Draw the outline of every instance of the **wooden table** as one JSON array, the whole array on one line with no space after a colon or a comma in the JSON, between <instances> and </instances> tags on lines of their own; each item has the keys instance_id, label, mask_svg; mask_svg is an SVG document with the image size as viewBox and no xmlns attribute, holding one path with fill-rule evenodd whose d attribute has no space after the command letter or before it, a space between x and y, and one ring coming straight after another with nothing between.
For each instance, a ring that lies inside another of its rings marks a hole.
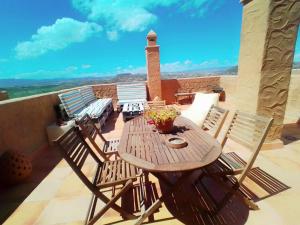
<instances>
[{"instance_id":1,"label":"wooden table","mask_svg":"<svg viewBox=\"0 0 300 225\"><path fill-rule=\"evenodd\" d=\"M146 172L150 172L169 187L169 193L173 192L190 177L194 171L215 161L220 155L222 150L221 146L217 141L188 119L181 117L176 118L174 123L175 127L173 134L161 134L156 131L154 125L149 125L145 119L140 116L127 122L124 127L118 150L121 158L129 163L141 168ZM186 147L179 149L173 149L166 144L165 140L172 136L179 136L184 138L188 144ZM154 213L167 196L162 196L144 212L136 222L136 224L141 224L146 218ZM180 176L175 183L170 182L162 173L166 173L167 172L182 172Z\"/></svg>"}]
</instances>

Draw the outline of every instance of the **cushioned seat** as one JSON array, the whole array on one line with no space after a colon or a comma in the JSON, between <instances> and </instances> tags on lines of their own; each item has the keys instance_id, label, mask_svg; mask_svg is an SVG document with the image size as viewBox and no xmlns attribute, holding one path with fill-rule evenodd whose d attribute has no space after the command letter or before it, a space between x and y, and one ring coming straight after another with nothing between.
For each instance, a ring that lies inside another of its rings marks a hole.
<instances>
[{"instance_id":1,"label":"cushioned seat","mask_svg":"<svg viewBox=\"0 0 300 225\"><path fill-rule=\"evenodd\" d=\"M107 109L111 104L112 106L112 99L108 98L104 98L106 99L99 99L94 102L93 102L88 106L83 109L79 112L78 113L76 112L74 113L75 117L79 119L85 115L86 114L87 114L92 118L98 118L102 115L106 108Z\"/></svg>"},{"instance_id":2,"label":"cushioned seat","mask_svg":"<svg viewBox=\"0 0 300 225\"><path fill-rule=\"evenodd\" d=\"M69 117L77 120L82 118L86 113L93 119L99 119L101 127L105 122L108 116L113 110L112 99L110 98L97 99L93 91L92 87L88 86L89 87L84 87L78 90L74 90L64 93L58 95Z\"/></svg>"},{"instance_id":3,"label":"cushioned seat","mask_svg":"<svg viewBox=\"0 0 300 225\"><path fill-rule=\"evenodd\" d=\"M189 119L199 126L202 126L205 119L212 105L218 106L219 96L217 93L211 93L207 94L198 92L195 96L194 100L192 104L187 110L183 110L181 113L182 116L187 118Z\"/></svg>"}]
</instances>

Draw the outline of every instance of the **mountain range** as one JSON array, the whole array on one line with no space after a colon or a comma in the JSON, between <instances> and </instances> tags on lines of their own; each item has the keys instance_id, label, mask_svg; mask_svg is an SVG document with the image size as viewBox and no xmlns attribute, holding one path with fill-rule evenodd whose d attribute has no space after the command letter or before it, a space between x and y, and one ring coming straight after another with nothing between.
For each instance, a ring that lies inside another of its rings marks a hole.
<instances>
[{"instance_id":1,"label":"mountain range","mask_svg":"<svg viewBox=\"0 0 300 225\"><path fill-rule=\"evenodd\" d=\"M102 83L102 84L109 83L127 82L138 81L146 81L146 74L138 74L124 73L112 76L102 77L87 77L83 78L61 79L45 79L41 80L33 79L0 79L0 91L3 90L7 91L10 98L14 98L55 91L71 88L78 86L90 85ZM238 70L238 66L234 66L230 67L213 68L202 70L196 70L177 72L163 72L161 75L163 79L174 79L186 77L199 77L204 76L227 75L237 75ZM300 62L295 62L293 66L294 69L300 69Z\"/></svg>"}]
</instances>

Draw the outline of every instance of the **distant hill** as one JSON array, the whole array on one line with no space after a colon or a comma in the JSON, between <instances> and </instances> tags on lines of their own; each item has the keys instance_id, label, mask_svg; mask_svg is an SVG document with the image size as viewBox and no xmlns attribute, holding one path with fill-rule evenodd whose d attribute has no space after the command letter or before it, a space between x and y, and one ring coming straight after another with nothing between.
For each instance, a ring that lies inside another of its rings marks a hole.
<instances>
[{"instance_id":1,"label":"distant hill","mask_svg":"<svg viewBox=\"0 0 300 225\"><path fill-rule=\"evenodd\" d=\"M102 83L102 84L109 83L125 82L138 81L146 80L146 74L117 74L119 75L108 77L88 77L84 78L62 79L33 80L29 79L0 79L0 90L4 90L8 92L9 98L14 98L27 96L44 93L62 90L80 86L97 84Z\"/></svg>"},{"instance_id":2,"label":"distant hill","mask_svg":"<svg viewBox=\"0 0 300 225\"><path fill-rule=\"evenodd\" d=\"M0 79L0 90L6 90L10 98L14 98L27 96L44 93L56 91L86 85L113 83L123 82L142 81L146 81L146 74L138 74L125 73L119 74L113 76L101 77L71 78L73 79L47 79L43 80L25 79ZM227 67L211 68L207 69L186 71L178 72L163 72L161 75L163 79L174 79L186 77L199 77L204 76L227 75L237 75L238 70L238 66ZM300 67L300 62L294 62L293 68L299 71Z\"/></svg>"},{"instance_id":3,"label":"distant hill","mask_svg":"<svg viewBox=\"0 0 300 225\"><path fill-rule=\"evenodd\" d=\"M300 62L294 62L293 65L293 69L300 69Z\"/></svg>"}]
</instances>

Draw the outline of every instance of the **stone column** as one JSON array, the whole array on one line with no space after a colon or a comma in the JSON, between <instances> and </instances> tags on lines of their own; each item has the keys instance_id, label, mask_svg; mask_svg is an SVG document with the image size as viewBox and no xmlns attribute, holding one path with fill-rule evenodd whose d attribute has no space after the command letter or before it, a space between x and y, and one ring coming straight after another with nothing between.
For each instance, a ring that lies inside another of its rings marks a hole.
<instances>
[{"instance_id":1,"label":"stone column","mask_svg":"<svg viewBox=\"0 0 300 225\"><path fill-rule=\"evenodd\" d=\"M241 0L244 5L243 10L243 16L240 53L236 104L238 109L274 118L274 122L266 140L271 141L280 138L282 129L288 95L289 85L294 55L294 52L300 18L300 0Z\"/></svg>"},{"instance_id":2,"label":"stone column","mask_svg":"<svg viewBox=\"0 0 300 225\"><path fill-rule=\"evenodd\" d=\"M147 67L147 80L148 84L149 96L150 100L152 100L157 96L162 99L161 81L160 74L160 60L159 47L156 42L157 40L157 36L155 32L151 30L148 34L147 37L146 57Z\"/></svg>"},{"instance_id":3,"label":"stone column","mask_svg":"<svg viewBox=\"0 0 300 225\"><path fill-rule=\"evenodd\" d=\"M8 95L6 91L0 91L0 101L8 99Z\"/></svg>"}]
</instances>

